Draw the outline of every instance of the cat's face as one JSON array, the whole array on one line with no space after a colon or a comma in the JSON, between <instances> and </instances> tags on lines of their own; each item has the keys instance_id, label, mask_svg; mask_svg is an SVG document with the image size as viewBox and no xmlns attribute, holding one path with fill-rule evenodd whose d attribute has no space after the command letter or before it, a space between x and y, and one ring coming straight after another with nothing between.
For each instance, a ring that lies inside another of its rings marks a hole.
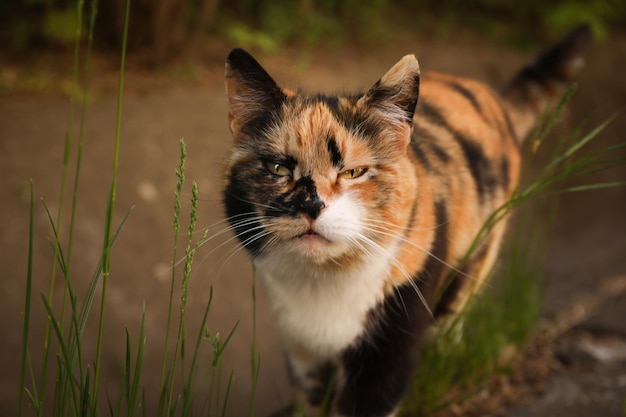
<instances>
[{"instance_id":1,"label":"cat's face","mask_svg":"<svg viewBox=\"0 0 626 417\"><path fill-rule=\"evenodd\" d=\"M230 105L229 120L234 142L227 169L225 195L226 210L230 223L241 242L254 257L269 253L279 253L302 257L318 264L341 263L364 256L374 256L387 249L385 242L393 239L395 231L406 221L409 192L415 192L415 184L406 170L413 169L406 152L412 129L412 118L418 95L419 69L414 56L405 57L365 94L348 97L306 96L280 89L254 59L244 51L234 50L229 57L226 70L227 90Z\"/></svg>"}]
</instances>

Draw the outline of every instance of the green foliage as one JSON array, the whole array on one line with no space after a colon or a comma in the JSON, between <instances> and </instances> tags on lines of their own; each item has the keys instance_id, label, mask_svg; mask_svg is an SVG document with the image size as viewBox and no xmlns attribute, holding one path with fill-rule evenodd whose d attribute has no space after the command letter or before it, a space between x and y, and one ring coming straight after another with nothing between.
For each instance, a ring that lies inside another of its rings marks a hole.
<instances>
[{"instance_id":1,"label":"green foliage","mask_svg":"<svg viewBox=\"0 0 626 417\"><path fill-rule=\"evenodd\" d=\"M52 10L46 13L43 17L42 35L46 38L64 45L71 45L75 38L75 23L77 18L75 9L71 8L58 10Z\"/></svg>"},{"instance_id":2,"label":"green foliage","mask_svg":"<svg viewBox=\"0 0 626 417\"><path fill-rule=\"evenodd\" d=\"M67 0L54 2L50 0L19 0L3 2L0 6L0 16L8 17L0 20L0 24L5 28L0 30L0 38L10 49L22 51L42 42L63 47L72 47L77 34L82 28L77 25L77 21L83 22L78 13L82 12L82 7L77 8L74 1Z\"/></svg>"},{"instance_id":3,"label":"green foliage","mask_svg":"<svg viewBox=\"0 0 626 417\"><path fill-rule=\"evenodd\" d=\"M387 21L387 15L392 9L391 2L384 0L371 0L359 2L352 0L342 2L330 1L275 1L241 0L232 3L230 7L226 6L222 9L227 18L223 22L220 30L225 32L231 40L241 41L240 45L246 47L257 47L269 51L287 43L298 43L306 46L335 44L343 41L349 37L356 40L380 41L392 26Z\"/></svg>"},{"instance_id":4,"label":"green foliage","mask_svg":"<svg viewBox=\"0 0 626 417\"><path fill-rule=\"evenodd\" d=\"M608 36L609 26L624 23L626 15L626 2L619 0L593 0L589 1L579 0L570 0L557 3L547 8L543 16L544 25L558 31L564 32L576 24L587 23L591 25L596 39L605 40Z\"/></svg>"},{"instance_id":5,"label":"green foliage","mask_svg":"<svg viewBox=\"0 0 626 417\"><path fill-rule=\"evenodd\" d=\"M214 0L163 0L155 4L152 0L135 0L131 13L131 20L143 22L132 27L129 48L152 56L156 61L176 57L186 48L197 46L201 36L216 35L243 47L256 48L271 52L286 44L308 47L319 45L337 45L346 41L370 44L394 41L392 37L402 32L419 32L439 37L454 37L460 28L469 28L495 40L521 46L533 37L537 39L564 33L577 23L588 22L593 28L597 39L605 39L611 29L626 24L626 3L622 0L556 0L548 3L535 0L524 2L504 2L496 0L478 0L471 2L461 2L457 0L423 0L417 3L407 0L270 0L236 0L229 2ZM0 15L10 16L0 34L12 49L24 50L41 42L69 45L73 39L74 20L77 16L73 0L18 0L0 5ZM123 30L124 1L107 1L100 5L103 24L99 30L105 35L100 44L117 45L121 41Z\"/></svg>"},{"instance_id":6,"label":"green foliage","mask_svg":"<svg viewBox=\"0 0 626 417\"><path fill-rule=\"evenodd\" d=\"M255 30L245 25L233 23L227 30L228 37L233 43L246 48L257 48L267 52L272 52L277 51L280 45L274 38L264 32Z\"/></svg>"}]
</instances>

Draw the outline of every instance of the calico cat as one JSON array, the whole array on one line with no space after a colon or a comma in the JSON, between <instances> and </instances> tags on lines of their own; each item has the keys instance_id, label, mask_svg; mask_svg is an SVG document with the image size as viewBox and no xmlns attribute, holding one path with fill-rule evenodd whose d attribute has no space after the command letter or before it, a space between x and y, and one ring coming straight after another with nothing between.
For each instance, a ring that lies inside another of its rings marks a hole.
<instances>
[{"instance_id":1,"label":"calico cat","mask_svg":"<svg viewBox=\"0 0 626 417\"><path fill-rule=\"evenodd\" d=\"M365 93L350 95L305 94L281 88L249 53L237 48L229 54L226 65L226 86L229 105L229 125L234 139L225 174L224 204L230 226L251 257L257 273L263 280L288 350L288 368L299 405L306 415L318 415L325 398L329 400L329 416L394 416L418 362L419 343L427 329L446 315L458 313L483 283L496 258L505 227L502 221L462 265L469 246L488 216L510 198L518 183L521 145L541 112L566 89L582 63L582 55L591 38L589 27L580 27L521 71L500 94L474 80L435 73L421 74L416 57L407 54ZM446 278L451 271L456 271L450 283Z\"/></svg>"}]
</instances>

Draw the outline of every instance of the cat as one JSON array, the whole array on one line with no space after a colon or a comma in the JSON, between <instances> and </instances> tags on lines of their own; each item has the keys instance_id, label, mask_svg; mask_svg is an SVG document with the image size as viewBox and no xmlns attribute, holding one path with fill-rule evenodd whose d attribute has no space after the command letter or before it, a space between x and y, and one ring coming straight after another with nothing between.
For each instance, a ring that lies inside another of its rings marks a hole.
<instances>
[{"instance_id":1,"label":"cat","mask_svg":"<svg viewBox=\"0 0 626 417\"><path fill-rule=\"evenodd\" d=\"M249 254L269 296L286 347L289 376L296 395L297 409L311 416L319 415L324 404L329 416L395 416L419 360L419 345L428 329L440 319L459 313L485 280L496 259L506 224L501 221L463 263L470 244L490 214L511 197L519 181L521 145L541 113L564 92L578 71L591 36L589 28L582 25L519 72L500 94L478 81L439 73L422 73L414 55L404 56L366 92L352 95L307 94L281 88L249 53L235 48L226 59L226 86L233 145L226 161L224 204L230 227Z\"/></svg>"}]
</instances>

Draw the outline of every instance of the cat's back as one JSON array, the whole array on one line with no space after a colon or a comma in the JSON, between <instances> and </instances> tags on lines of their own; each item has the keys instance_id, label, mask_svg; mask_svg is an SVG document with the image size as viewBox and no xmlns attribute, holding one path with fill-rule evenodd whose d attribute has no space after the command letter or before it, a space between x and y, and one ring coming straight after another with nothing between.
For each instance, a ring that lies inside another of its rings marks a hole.
<instances>
[{"instance_id":1,"label":"cat's back","mask_svg":"<svg viewBox=\"0 0 626 417\"><path fill-rule=\"evenodd\" d=\"M467 207L472 204L489 211L501 204L517 184L520 164L520 146L502 98L494 89L477 80L440 73L424 72L420 85L420 95L414 118L414 131L412 146L419 163L426 167L429 175L441 183L439 190L452 206ZM459 213L460 223L464 216Z\"/></svg>"}]
</instances>

